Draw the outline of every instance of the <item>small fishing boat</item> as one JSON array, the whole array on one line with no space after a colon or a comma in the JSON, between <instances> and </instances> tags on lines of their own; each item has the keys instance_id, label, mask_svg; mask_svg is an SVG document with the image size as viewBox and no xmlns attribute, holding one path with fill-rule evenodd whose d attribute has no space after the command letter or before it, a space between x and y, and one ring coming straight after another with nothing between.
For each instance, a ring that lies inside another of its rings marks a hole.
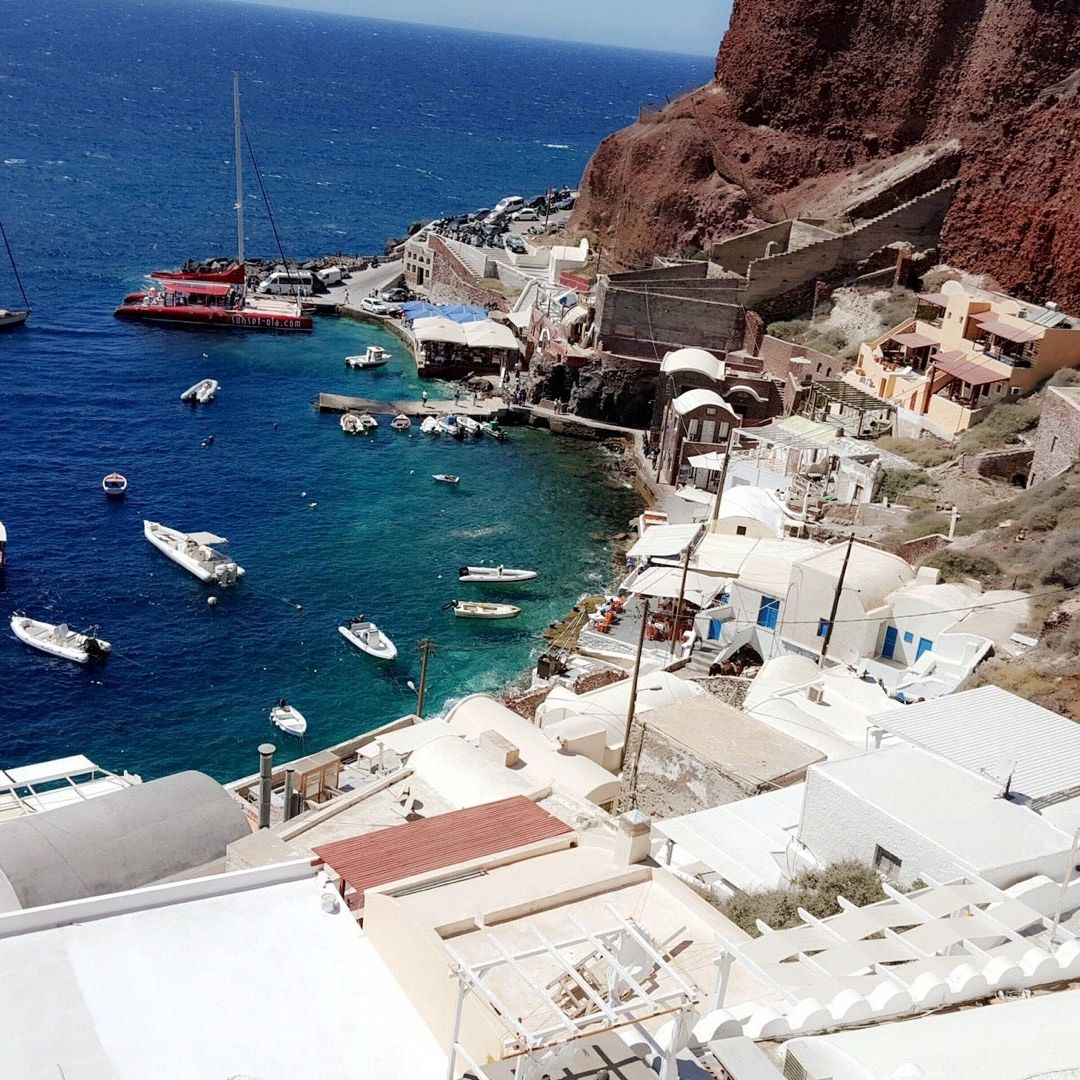
<instances>
[{"instance_id":1,"label":"small fishing boat","mask_svg":"<svg viewBox=\"0 0 1080 1080\"><path fill-rule=\"evenodd\" d=\"M119 497L124 495L128 486L128 481L123 475L113 471L102 479L102 487L105 494L111 497Z\"/></svg>"},{"instance_id":2,"label":"small fishing boat","mask_svg":"<svg viewBox=\"0 0 1080 1080\"><path fill-rule=\"evenodd\" d=\"M482 428L480 423L470 417L463 415L459 415L454 418L460 430L467 436L479 437L482 433Z\"/></svg>"},{"instance_id":3,"label":"small fishing boat","mask_svg":"<svg viewBox=\"0 0 1080 1080\"><path fill-rule=\"evenodd\" d=\"M283 697L270 711L270 720L282 730L290 734L301 736L305 733L307 725L306 719L295 706L289 705Z\"/></svg>"},{"instance_id":4,"label":"small fishing boat","mask_svg":"<svg viewBox=\"0 0 1080 1080\"><path fill-rule=\"evenodd\" d=\"M30 313L29 310L13 311L6 309L0 308L0 330L7 329L22 325L26 322Z\"/></svg>"},{"instance_id":5,"label":"small fishing boat","mask_svg":"<svg viewBox=\"0 0 1080 1080\"><path fill-rule=\"evenodd\" d=\"M438 482L453 485L457 485L460 480L459 476L452 474L433 474L432 478Z\"/></svg>"},{"instance_id":6,"label":"small fishing boat","mask_svg":"<svg viewBox=\"0 0 1080 1080\"><path fill-rule=\"evenodd\" d=\"M499 441L505 441L508 437L496 420L490 420L481 424L482 431L487 435Z\"/></svg>"},{"instance_id":7,"label":"small fishing boat","mask_svg":"<svg viewBox=\"0 0 1080 1080\"><path fill-rule=\"evenodd\" d=\"M489 603L457 600L452 602L451 606L456 617L492 620L497 619L505 619L517 617L521 612L521 608L510 604Z\"/></svg>"},{"instance_id":8,"label":"small fishing boat","mask_svg":"<svg viewBox=\"0 0 1080 1080\"><path fill-rule=\"evenodd\" d=\"M347 624L338 628L341 635L354 646L364 652L379 659L392 660L397 657L397 648L388 636L380 630L376 624L361 614L358 618L350 620Z\"/></svg>"},{"instance_id":9,"label":"small fishing boat","mask_svg":"<svg viewBox=\"0 0 1080 1080\"><path fill-rule=\"evenodd\" d=\"M390 427L396 431L408 431L411 427L411 420L404 414L398 414L391 422Z\"/></svg>"},{"instance_id":10,"label":"small fishing boat","mask_svg":"<svg viewBox=\"0 0 1080 1080\"><path fill-rule=\"evenodd\" d=\"M359 415L352 413L344 413L340 420L340 427L343 432L349 435L357 435L362 433L363 429Z\"/></svg>"},{"instance_id":11,"label":"small fishing boat","mask_svg":"<svg viewBox=\"0 0 1080 1080\"><path fill-rule=\"evenodd\" d=\"M173 561L204 582L211 582L224 586L236 583L245 573L245 569L210 545L228 544L226 539L207 532L185 533L148 520L144 520L144 534L151 544Z\"/></svg>"},{"instance_id":12,"label":"small fishing boat","mask_svg":"<svg viewBox=\"0 0 1080 1080\"><path fill-rule=\"evenodd\" d=\"M428 416L422 422L420 427L421 433L437 436L441 433L440 422L438 417L434 416Z\"/></svg>"},{"instance_id":13,"label":"small fishing boat","mask_svg":"<svg viewBox=\"0 0 1080 1080\"><path fill-rule=\"evenodd\" d=\"M104 660L111 650L111 644L93 634L84 634L73 631L64 623L56 625L31 619L15 612L10 619L10 627L17 638L30 647L45 653L84 664L92 660Z\"/></svg>"},{"instance_id":14,"label":"small fishing boat","mask_svg":"<svg viewBox=\"0 0 1080 1080\"><path fill-rule=\"evenodd\" d=\"M345 356L345 365L357 369L371 369L385 366L391 358L387 350L377 345L368 345L364 354Z\"/></svg>"},{"instance_id":15,"label":"small fishing boat","mask_svg":"<svg viewBox=\"0 0 1080 1080\"><path fill-rule=\"evenodd\" d=\"M452 415L448 415L439 418L438 423L439 432L461 440L464 436L464 432L458 423L456 417Z\"/></svg>"},{"instance_id":16,"label":"small fishing boat","mask_svg":"<svg viewBox=\"0 0 1080 1080\"><path fill-rule=\"evenodd\" d=\"M180 401L192 404L206 404L213 400L220 386L217 380L208 378L202 380L185 390L180 396Z\"/></svg>"},{"instance_id":17,"label":"small fishing boat","mask_svg":"<svg viewBox=\"0 0 1080 1080\"><path fill-rule=\"evenodd\" d=\"M537 572L533 570L509 568L500 565L496 567L464 566L459 569L459 581L463 583L507 584L532 580L537 577Z\"/></svg>"},{"instance_id":18,"label":"small fishing boat","mask_svg":"<svg viewBox=\"0 0 1080 1080\"><path fill-rule=\"evenodd\" d=\"M379 426L377 419L370 414L364 413L358 417L362 433L373 433Z\"/></svg>"}]
</instances>

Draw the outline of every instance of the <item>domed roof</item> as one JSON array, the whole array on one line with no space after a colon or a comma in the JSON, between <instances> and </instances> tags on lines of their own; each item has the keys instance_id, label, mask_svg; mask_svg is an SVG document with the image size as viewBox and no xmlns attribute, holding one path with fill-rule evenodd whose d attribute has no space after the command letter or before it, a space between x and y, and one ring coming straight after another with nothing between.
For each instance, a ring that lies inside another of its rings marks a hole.
<instances>
[{"instance_id":1,"label":"domed roof","mask_svg":"<svg viewBox=\"0 0 1080 1080\"><path fill-rule=\"evenodd\" d=\"M714 380L723 379L725 368L723 362L712 354L701 348L682 348L666 354L661 365L661 371L668 374L683 372L696 372Z\"/></svg>"}]
</instances>

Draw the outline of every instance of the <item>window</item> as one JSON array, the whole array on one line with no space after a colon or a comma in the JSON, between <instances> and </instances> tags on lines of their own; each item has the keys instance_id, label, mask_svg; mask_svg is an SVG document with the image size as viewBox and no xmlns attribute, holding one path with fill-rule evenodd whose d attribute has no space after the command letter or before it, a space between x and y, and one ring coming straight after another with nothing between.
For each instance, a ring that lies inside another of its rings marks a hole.
<instances>
[{"instance_id":1,"label":"window","mask_svg":"<svg viewBox=\"0 0 1080 1080\"><path fill-rule=\"evenodd\" d=\"M716 602L720 605L725 605L730 603L730 595L729 591L723 591L719 596Z\"/></svg>"},{"instance_id":2,"label":"window","mask_svg":"<svg viewBox=\"0 0 1080 1080\"><path fill-rule=\"evenodd\" d=\"M908 631L903 633L903 641L907 644L913 643L914 637L912 632Z\"/></svg>"},{"instance_id":3,"label":"window","mask_svg":"<svg viewBox=\"0 0 1080 1080\"><path fill-rule=\"evenodd\" d=\"M742 536L746 534L748 528L744 525L737 525L736 528L736 535Z\"/></svg>"},{"instance_id":4,"label":"window","mask_svg":"<svg viewBox=\"0 0 1080 1080\"><path fill-rule=\"evenodd\" d=\"M887 879L896 880L899 876L899 871L902 865L901 859L879 845L876 845L873 862L874 867L882 873Z\"/></svg>"},{"instance_id":5,"label":"window","mask_svg":"<svg viewBox=\"0 0 1080 1080\"><path fill-rule=\"evenodd\" d=\"M824 638L828 635L830 627L830 621L826 619L819 619L817 630L817 637Z\"/></svg>"},{"instance_id":6,"label":"window","mask_svg":"<svg viewBox=\"0 0 1080 1080\"><path fill-rule=\"evenodd\" d=\"M777 626L780 607L780 599L762 595L757 620L757 625L768 630L775 630Z\"/></svg>"}]
</instances>

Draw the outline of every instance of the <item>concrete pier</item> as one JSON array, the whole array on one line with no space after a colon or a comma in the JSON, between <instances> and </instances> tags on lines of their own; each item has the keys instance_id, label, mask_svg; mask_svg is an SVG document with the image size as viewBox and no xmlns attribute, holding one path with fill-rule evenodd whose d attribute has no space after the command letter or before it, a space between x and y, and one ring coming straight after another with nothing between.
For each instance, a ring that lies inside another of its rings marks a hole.
<instances>
[{"instance_id":1,"label":"concrete pier","mask_svg":"<svg viewBox=\"0 0 1080 1080\"><path fill-rule=\"evenodd\" d=\"M503 418L509 410L507 403L500 397L484 397L477 401L467 394L457 404L453 400L431 399L426 403L422 401L386 401L343 395L320 393L317 403L318 411L334 413L357 412L392 416L401 413L411 418L422 418L428 416L464 415L480 421Z\"/></svg>"}]
</instances>

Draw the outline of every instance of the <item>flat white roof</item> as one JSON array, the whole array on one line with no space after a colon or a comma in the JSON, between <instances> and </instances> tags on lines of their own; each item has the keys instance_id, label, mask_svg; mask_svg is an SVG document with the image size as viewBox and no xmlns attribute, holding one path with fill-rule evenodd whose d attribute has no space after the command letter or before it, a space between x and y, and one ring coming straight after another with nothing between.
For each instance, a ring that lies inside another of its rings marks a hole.
<instances>
[{"instance_id":1,"label":"flat white roof","mask_svg":"<svg viewBox=\"0 0 1080 1080\"><path fill-rule=\"evenodd\" d=\"M899 745L814 767L807 779L809 785L818 771L874 807L948 851L962 867L980 872L1016 862L1023 863L1070 850L1070 837L1028 808L998 797L1000 785L914 746Z\"/></svg>"},{"instance_id":2,"label":"flat white roof","mask_svg":"<svg viewBox=\"0 0 1080 1080\"><path fill-rule=\"evenodd\" d=\"M1080 991L1069 990L904 1022L880 1024L858 1030L791 1040L786 1050L818 1075L888 1077L920 1077L926 1080L948 1080L977 1076L981 1080L1020 1080L1035 1077L1074 1080L1080 1077L1080 1056L1075 1037L1076 1018L1080 1015Z\"/></svg>"},{"instance_id":3,"label":"flat white roof","mask_svg":"<svg viewBox=\"0 0 1080 1080\"><path fill-rule=\"evenodd\" d=\"M314 874L252 888L255 872L222 876L201 898L182 900L202 883L189 882L122 895L162 904L0 938L0 1013L4 1018L3 1074L25 1080L56 1080L59 1075L85 1080L248 1076L268 1080L315 1076L323 1080L354 1080L358 1077L436 1077L445 1074L446 1057L343 903L335 915L321 910L322 887ZM0 935L16 924L26 926L27 912L0 918ZM77 920L80 903L61 907Z\"/></svg>"},{"instance_id":4,"label":"flat white roof","mask_svg":"<svg viewBox=\"0 0 1080 1080\"><path fill-rule=\"evenodd\" d=\"M989 685L908 706L869 718L871 722L913 744L924 747L976 773L1002 781L1014 763L1011 792L1032 800L1047 800L1065 793L1080 794L1080 725L998 687Z\"/></svg>"}]
</instances>

